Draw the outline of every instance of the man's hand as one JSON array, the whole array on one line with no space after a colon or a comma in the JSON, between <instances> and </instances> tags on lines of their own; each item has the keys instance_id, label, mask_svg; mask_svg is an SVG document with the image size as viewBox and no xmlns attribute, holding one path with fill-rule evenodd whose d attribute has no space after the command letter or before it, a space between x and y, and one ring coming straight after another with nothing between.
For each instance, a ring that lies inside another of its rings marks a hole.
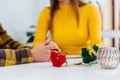
<instances>
[{"instance_id":1,"label":"man's hand","mask_svg":"<svg viewBox=\"0 0 120 80\"><path fill-rule=\"evenodd\" d=\"M33 59L33 61L38 62L45 62L50 61L50 52L53 50L61 51L60 50L56 43L53 42L49 40L47 40L43 42L37 46L32 49L31 50L32 55Z\"/></svg>"},{"instance_id":2,"label":"man's hand","mask_svg":"<svg viewBox=\"0 0 120 80\"><path fill-rule=\"evenodd\" d=\"M49 49L51 49L51 51L56 51L60 52L61 50L60 49L55 42L51 41L50 41L48 45L47 43L46 47Z\"/></svg>"}]
</instances>

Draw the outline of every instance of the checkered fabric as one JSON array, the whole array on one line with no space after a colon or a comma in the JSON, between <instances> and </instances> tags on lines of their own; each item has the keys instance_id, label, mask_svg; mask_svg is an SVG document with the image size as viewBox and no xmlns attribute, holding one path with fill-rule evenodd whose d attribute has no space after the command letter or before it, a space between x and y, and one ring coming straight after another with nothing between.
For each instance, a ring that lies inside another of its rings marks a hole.
<instances>
[{"instance_id":1,"label":"checkered fabric","mask_svg":"<svg viewBox=\"0 0 120 80\"><path fill-rule=\"evenodd\" d=\"M32 56L30 50L32 48L28 46L28 45L20 43L17 41L16 41L10 37L7 33L2 27L1 22L0 25L0 66L6 66L18 64L32 62Z\"/></svg>"}]
</instances>

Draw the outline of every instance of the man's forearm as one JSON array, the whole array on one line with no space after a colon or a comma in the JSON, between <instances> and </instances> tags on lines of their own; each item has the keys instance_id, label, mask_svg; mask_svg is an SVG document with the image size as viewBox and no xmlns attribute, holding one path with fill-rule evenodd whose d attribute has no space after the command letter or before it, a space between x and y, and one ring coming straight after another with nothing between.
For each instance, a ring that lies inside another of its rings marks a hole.
<instances>
[{"instance_id":1,"label":"man's forearm","mask_svg":"<svg viewBox=\"0 0 120 80\"><path fill-rule=\"evenodd\" d=\"M18 49L25 48L29 48L31 47L25 44L23 44L15 40L8 34L7 33L3 28L1 23L0 26L0 49Z\"/></svg>"},{"instance_id":2,"label":"man's forearm","mask_svg":"<svg viewBox=\"0 0 120 80\"><path fill-rule=\"evenodd\" d=\"M27 63L32 62L32 57L31 50L27 48L23 49L16 50L6 49L0 49L0 66L6 66L18 64Z\"/></svg>"}]
</instances>

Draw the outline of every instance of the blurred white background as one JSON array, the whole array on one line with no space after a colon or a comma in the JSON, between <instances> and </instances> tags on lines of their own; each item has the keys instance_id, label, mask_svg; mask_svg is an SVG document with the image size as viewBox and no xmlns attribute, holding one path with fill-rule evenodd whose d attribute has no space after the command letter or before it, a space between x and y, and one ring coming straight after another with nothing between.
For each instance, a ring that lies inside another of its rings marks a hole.
<instances>
[{"instance_id":1,"label":"blurred white background","mask_svg":"<svg viewBox=\"0 0 120 80\"><path fill-rule=\"evenodd\" d=\"M26 43L27 38L26 36L26 32L29 31L29 27L32 25L35 25L35 27L37 22L38 16L42 8L49 5L49 0L0 0L0 21L3 25L4 29L6 29L9 34L15 39L21 42Z\"/></svg>"}]
</instances>

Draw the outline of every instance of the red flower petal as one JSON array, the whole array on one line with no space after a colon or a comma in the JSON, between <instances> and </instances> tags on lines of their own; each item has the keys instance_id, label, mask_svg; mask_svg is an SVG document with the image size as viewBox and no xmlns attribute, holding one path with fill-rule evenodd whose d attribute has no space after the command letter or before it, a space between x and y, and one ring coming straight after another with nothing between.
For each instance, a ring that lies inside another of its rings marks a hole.
<instances>
[{"instance_id":1,"label":"red flower petal","mask_svg":"<svg viewBox=\"0 0 120 80\"><path fill-rule=\"evenodd\" d=\"M51 52L50 58L53 66L57 67L61 67L63 63L67 62L66 61L66 56L63 54L56 52Z\"/></svg>"}]
</instances>

